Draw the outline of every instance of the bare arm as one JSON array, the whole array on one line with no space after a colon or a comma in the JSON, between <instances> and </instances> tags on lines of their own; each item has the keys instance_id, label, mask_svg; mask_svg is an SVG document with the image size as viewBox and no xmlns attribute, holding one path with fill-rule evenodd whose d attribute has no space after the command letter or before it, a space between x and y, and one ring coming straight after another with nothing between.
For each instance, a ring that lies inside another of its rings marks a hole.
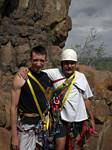
<instances>
[{"instance_id":1,"label":"bare arm","mask_svg":"<svg viewBox=\"0 0 112 150\"><path fill-rule=\"evenodd\" d=\"M16 75L13 81L13 83L11 93L11 122L12 136L12 145L14 146L18 146L19 144L19 142L17 132L16 119L17 121L17 108L19 100L21 89L21 88L25 82L23 79L24 78L22 78L17 75Z\"/></svg>"},{"instance_id":2,"label":"bare arm","mask_svg":"<svg viewBox=\"0 0 112 150\"><path fill-rule=\"evenodd\" d=\"M25 80L29 77L27 76L29 71L30 70L26 67L21 67L19 71L18 70L18 75L21 79L21 77Z\"/></svg>"},{"instance_id":3,"label":"bare arm","mask_svg":"<svg viewBox=\"0 0 112 150\"><path fill-rule=\"evenodd\" d=\"M88 114L90 118L90 122L93 129L95 130L95 123L94 119L93 110L91 102L91 100L87 99L86 101L85 99L85 104Z\"/></svg>"}]
</instances>

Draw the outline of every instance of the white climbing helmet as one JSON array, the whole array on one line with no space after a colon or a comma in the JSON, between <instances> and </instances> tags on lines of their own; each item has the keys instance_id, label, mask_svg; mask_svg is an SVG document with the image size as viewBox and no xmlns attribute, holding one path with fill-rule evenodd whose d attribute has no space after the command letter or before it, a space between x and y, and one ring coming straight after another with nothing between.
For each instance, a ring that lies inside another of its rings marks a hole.
<instances>
[{"instance_id":1,"label":"white climbing helmet","mask_svg":"<svg viewBox=\"0 0 112 150\"><path fill-rule=\"evenodd\" d=\"M77 63L77 54L75 50L73 49L66 49L62 51L61 57L61 61L67 61L65 60L76 61Z\"/></svg>"}]
</instances>

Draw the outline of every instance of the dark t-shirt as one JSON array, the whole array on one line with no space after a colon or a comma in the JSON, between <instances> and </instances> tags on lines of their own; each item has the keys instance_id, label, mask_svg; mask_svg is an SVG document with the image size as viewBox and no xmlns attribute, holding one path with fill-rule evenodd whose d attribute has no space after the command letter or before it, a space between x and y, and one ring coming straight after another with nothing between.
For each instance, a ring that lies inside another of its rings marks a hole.
<instances>
[{"instance_id":1,"label":"dark t-shirt","mask_svg":"<svg viewBox=\"0 0 112 150\"><path fill-rule=\"evenodd\" d=\"M21 89L20 97L18 106L18 110L20 110L25 113L38 113L38 110L36 106L32 95L28 85L27 83L27 81ZM29 76L28 77L29 79L33 88L38 101L40 107L42 112L44 112L48 107L48 101L47 101L45 96L44 94L36 82ZM49 78L46 73L41 71L39 74L36 73L30 69L31 72L34 77L36 77L36 78L41 84L44 88L44 89L48 89L46 88L51 87L51 82Z\"/></svg>"}]
</instances>

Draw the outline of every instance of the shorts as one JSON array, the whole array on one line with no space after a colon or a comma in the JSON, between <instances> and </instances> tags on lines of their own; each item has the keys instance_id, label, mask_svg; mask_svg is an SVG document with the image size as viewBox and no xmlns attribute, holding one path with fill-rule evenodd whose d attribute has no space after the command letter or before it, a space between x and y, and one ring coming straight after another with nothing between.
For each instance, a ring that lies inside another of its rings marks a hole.
<instances>
[{"instance_id":1,"label":"shorts","mask_svg":"<svg viewBox=\"0 0 112 150\"><path fill-rule=\"evenodd\" d=\"M80 134L81 134L83 125L83 121L79 122L73 122L72 125L72 130L74 137L75 137Z\"/></svg>"},{"instance_id":2,"label":"shorts","mask_svg":"<svg viewBox=\"0 0 112 150\"><path fill-rule=\"evenodd\" d=\"M55 138L59 138L64 137L67 135L67 130L65 125L63 121L61 121L61 123L56 124L55 133Z\"/></svg>"}]
</instances>

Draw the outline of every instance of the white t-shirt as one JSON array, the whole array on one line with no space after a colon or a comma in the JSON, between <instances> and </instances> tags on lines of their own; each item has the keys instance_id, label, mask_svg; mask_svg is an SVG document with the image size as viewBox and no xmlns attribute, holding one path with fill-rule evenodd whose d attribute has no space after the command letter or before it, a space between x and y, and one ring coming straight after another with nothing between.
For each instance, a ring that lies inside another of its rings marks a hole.
<instances>
[{"instance_id":1,"label":"white t-shirt","mask_svg":"<svg viewBox=\"0 0 112 150\"><path fill-rule=\"evenodd\" d=\"M75 78L74 83L67 98L67 99L61 112L61 116L62 120L64 120L68 122L77 122L82 121L88 119L88 118L85 106L84 99L86 99L93 96L92 92L88 83L84 74L77 71L75 71ZM57 69L50 69L42 70L47 73L49 77L52 81L56 81L57 79L57 82L53 82L55 83L53 84L54 88L56 88L62 84L65 80L64 76L61 70L62 69L55 68ZM60 80L58 81L58 79L62 79ZM83 92L80 92L81 91Z\"/></svg>"}]
</instances>

